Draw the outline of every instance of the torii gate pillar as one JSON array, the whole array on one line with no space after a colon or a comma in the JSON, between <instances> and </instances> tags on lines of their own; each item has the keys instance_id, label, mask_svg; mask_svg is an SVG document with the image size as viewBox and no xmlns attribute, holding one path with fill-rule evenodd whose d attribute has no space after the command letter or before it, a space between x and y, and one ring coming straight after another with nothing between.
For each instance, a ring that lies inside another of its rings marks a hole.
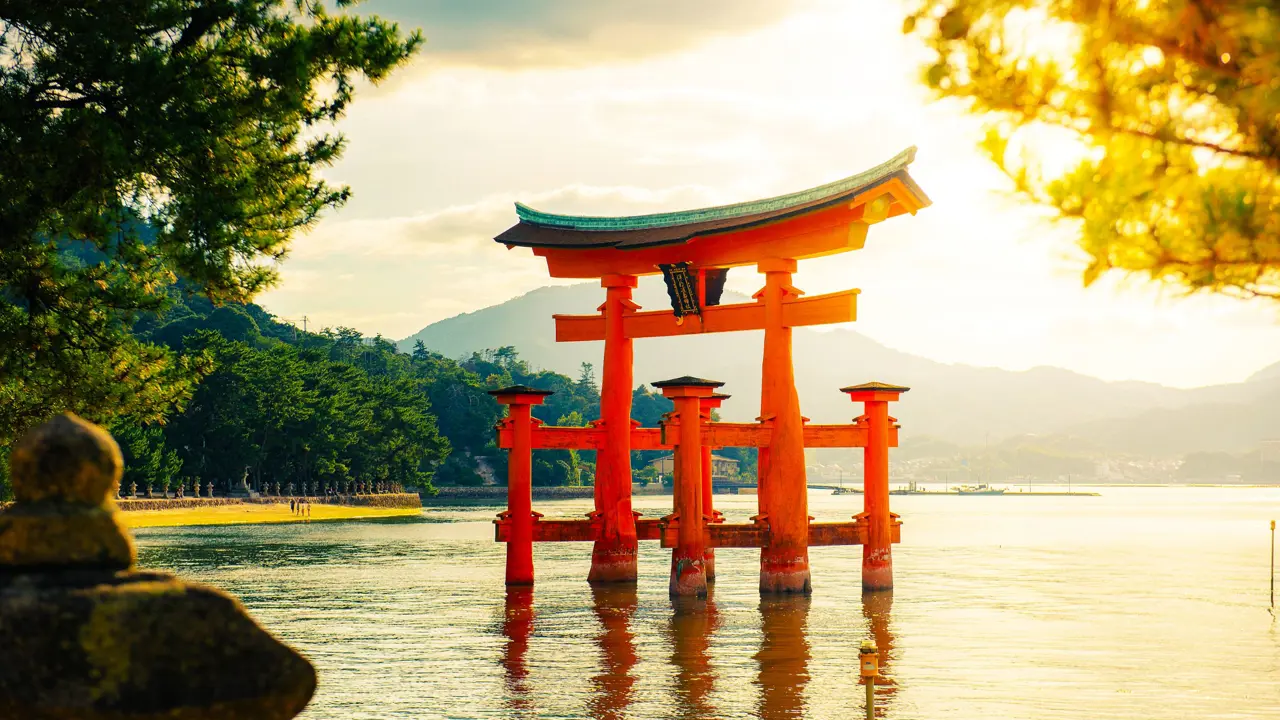
<instances>
[{"instance_id":1,"label":"torii gate pillar","mask_svg":"<svg viewBox=\"0 0 1280 720\"><path fill-rule=\"evenodd\" d=\"M536 516L532 508L531 488L532 430L535 421L531 414L532 406L541 404L553 392L517 385L488 392L501 404L508 407L508 415L498 426L512 430L513 442L508 458L508 510L499 515L499 522L510 525L506 550L506 585L511 586L533 585L534 581L533 552L533 524Z\"/></svg>"},{"instance_id":2,"label":"torii gate pillar","mask_svg":"<svg viewBox=\"0 0 1280 720\"><path fill-rule=\"evenodd\" d=\"M653 383L675 406L673 415L680 428L674 453L675 467L674 508L672 516L663 521L669 526L674 523L677 531L677 542L672 554L669 592L672 597L683 596L707 597L708 591L704 560L707 549L703 500L702 404L724 383L685 376L670 380Z\"/></svg>"},{"instance_id":3,"label":"torii gate pillar","mask_svg":"<svg viewBox=\"0 0 1280 720\"><path fill-rule=\"evenodd\" d=\"M796 264L795 259L773 259L759 262L758 270L766 275L765 287L756 295L764 304L764 338L762 372L761 421L772 422L773 430L769 447L760 449L758 458L760 514L769 524L770 543L761 550L760 589L762 593L810 593L811 587L808 553L809 540L806 473L804 458L803 424L794 377L792 350L792 329L784 320L784 305L788 296L800 295L791 283Z\"/></svg>"},{"instance_id":4,"label":"torii gate pillar","mask_svg":"<svg viewBox=\"0 0 1280 720\"><path fill-rule=\"evenodd\" d=\"M635 312L638 306L632 301L632 291L637 285L637 277L630 275L604 275L600 283L606 290L606 302L599 308L603 314L605 327L603 369L601 383L601 420L605 433L605 445L598 450L592 519L600 526L600 535L594 544L588 581L592 583L635 582L637 578L637 540L631 493L631 417L633 382L633 340L624 333L624 316Z\"/></svg>"},{"instance_id":5,"label":"torii gate pillar","mask_svg":"<svg viewBox=\"0 0 1280 720\"><path fill-rule=\"evenodd\" d=\"M702 447L702 479L701 490L703 515L707 523L724 523L724 515L714 509L713 498L713 447L705 444ZM730 395L717 393L701 399L701 409L705 422L711 422L711 412L721 406L723 401L729 399ZM715 557L714 548L707 546L704 553L704 569L708 582L715 581Z\"/></svg>"},{"instance_id":6,"label":"torii gate pillar","mask_svg":"<svg viewBox=\"0 0 1280 720\"><path fill-rule=\"evenodd\" d=\"M868 439L864 451L864 512L854 517L858 522L866 524L866 538L863 548L862 583L864 591L890 590L893 586L893 574L891 548L893 525L897 517L889 509L889 470L888 451L892 418L888 414L888 403L895 401L910 388L879 383L867 384L842 388L853 402L864 402L864 415L857 420L866 423L868 428Z\"/></svg>"}]
</instances>

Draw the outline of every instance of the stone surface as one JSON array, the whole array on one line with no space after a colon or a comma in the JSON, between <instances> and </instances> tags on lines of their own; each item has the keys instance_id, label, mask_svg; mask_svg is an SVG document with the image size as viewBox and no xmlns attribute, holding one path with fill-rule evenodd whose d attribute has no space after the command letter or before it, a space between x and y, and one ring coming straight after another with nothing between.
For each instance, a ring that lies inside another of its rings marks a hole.
<instances>
[{"instance_id":1,"label":"stone surface","mask_svg":"<svg viewBox=\"0 0 1280 720\"><path fill-rule=\"evenodd\" d=\"M302 711L315 690L316 678L312 664L255 624L236 600L213 588L185 583L169 574L134 571L132 542L116 521L112 501L121 473L120 451L104 430L66 414L29 433L14 448L11 465L16 502L0 511L0 718L49 719L175 720L288 719Z\"/></svg>"}]
</instances>

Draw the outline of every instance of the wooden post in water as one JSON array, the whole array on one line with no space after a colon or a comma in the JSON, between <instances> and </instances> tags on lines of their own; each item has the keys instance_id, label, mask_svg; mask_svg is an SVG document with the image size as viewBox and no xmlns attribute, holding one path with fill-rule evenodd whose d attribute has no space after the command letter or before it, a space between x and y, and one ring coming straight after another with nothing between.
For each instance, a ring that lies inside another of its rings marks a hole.
<instances>
[{"instance_id":1,"label":"wooden post in water","mask_svg":"<svg viewBox=\"0 0 1280 720\"><path fill-rule=\"evenodd\" d=\"M506 585L532 585L534 581L533 558L533 528L534 516L531 497L532 441L533 419L531 415L531 406L541 404L552 392L518 385L490 391L498 402L508 407L508 415L502 422L512 430L512 445L508 457L508 506L506 512L500 514L496 524L507 524Z\"/></svg>"},{"instance_id":2,"label":"wooden post in water","mask_svg":"<svg viewBox=\"0 0 1280 720\"><path fill-rule=\"evenodd\" d=\"M702 513L706 522L711 523L723 523L723 514L714 510L713 499L713 446L704 444L702 448L702 482L701 486L702 498ZM726 394L714 394L701 399L701 408L705 422L711 422L711 412L721 406L723 401L731 397ZM715 569L715 549L709 546L704 549L704 569L708 582L713 582L716 576Z\"/></svg>"},{"instance_id":3,"label":"wooden post in water","mask_svg":"<svg viewBox=\"0 0 1280 720\"><path fill-rule=\"evenodd\" d=\"M677 532L677 543L672 555L669 589L672 596L692 596L705 597L707 593L707 579L704 567L705 537L702 496L701 400L713 394L724 383L686 376L652 384L673 400L675 407L674 417L679 426L679 435L675 449L675 469L674 516Z\"/></svg>"},{"instance_id":4,"label":"wooden post in water","mask_svg":"<svg viewBox=\"0 0 1280 720\"><path fill-rule=\"evenodd\" d=\"M795 259L776 258L761 261L756 265L766 279L765 287L756 294L764 306L764 340L762 369L761 420L773 422L769 445L759 449L758 499L760 511L769 525L769 544L761 549L760 588L761 593L810 593L811 587L808 553L808 528L807 487L804 457L803 425L794 378L792 330L785 317L784 304L801 294L791 283L797 265Z\"/></svg>"},{"instance_id":5,"label":"wooden post in water","mask_svg":"<svg viewBox=\"0 0 1280 720\"><path fill-rule=\"evenodd\" d=\"M865 542L863 547L862 582L864 590L887 590L893 587L892 550L892 518L889 507L889 473L888 452L890 436L890 418L888 414L888 403L897 399L910 388L874 382L842 389L853 402L864 402L864 415L858 420L867 423L868 439L864 452L864 512L854 518L866 525Z\"/></svg>"},{"instance_id":6,"label":"wooden post in water","mask_svg":"<svg viewBox=\"0 0 1280 720\"><path fill-rule=\"evenodd\" d=\"M593 583L612 582L635 582L637 578L637 540L631 495L631 416L633 384L633 340L624 333L624 318L640 307L632 301L632 290L638 285L635 275L608 274L602 277L601 284L606 290L606 301L600 308L604 321L604 359L601 386L601 415L606 441L597 452L597 465L594 489L595 507L593 518L599 522L600 534L594 543L588 581Z\"/></svg>"}]
</instances>

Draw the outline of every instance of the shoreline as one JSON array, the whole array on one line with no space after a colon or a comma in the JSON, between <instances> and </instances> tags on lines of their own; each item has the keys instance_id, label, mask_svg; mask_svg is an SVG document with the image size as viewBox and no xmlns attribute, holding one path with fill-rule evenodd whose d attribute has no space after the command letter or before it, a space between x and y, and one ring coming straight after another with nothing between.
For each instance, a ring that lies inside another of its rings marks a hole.
<instances>
[{"instance_id":1,"label":"shoreline","mask_svg":"<svg viewBox=\"0 0 1280 720\"><path fill-rule=\"evenodd\" d=\"M116 500L118 519L128 529L166 527L302 523L420 516L422 509L421 502L415 493L347 498L332 502L327 498L310 498L310 515L299 515L290 509L288 498L230 498L132 499Z\"/></svg>"}]
</instances>

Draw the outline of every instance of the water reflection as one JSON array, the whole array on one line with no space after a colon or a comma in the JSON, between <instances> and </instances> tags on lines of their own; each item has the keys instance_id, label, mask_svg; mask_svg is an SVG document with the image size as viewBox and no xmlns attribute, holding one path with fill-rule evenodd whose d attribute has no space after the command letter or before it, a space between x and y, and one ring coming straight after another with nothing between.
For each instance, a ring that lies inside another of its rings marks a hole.
<instances>
[{"instance_id":1,"label":"water reflection","mask_svg":"<svg viewBox=\"0 0 1280 720\"><path fill-rule=\"evenodd\" d=\"M602 628L595 641L601 651L601 673L591 679L593 692L588 707L591 718L614 720L625 717L636 681L631 672L638 660L631 623L638 604L637 589L634 584L591 587L594 612Z\"/></svg>"},{"instance_id":2,"label":"water reflection","mask_svg":"<svg viewBox=\"0 0 1280 720\"><path fill-rule=\"evenodd\" d=\"M672 653L671 660L676 669L675 682L675 718L709 718L718 716L708 701L715 680L709 654L713 634L718 626L718 619L712 591L709 587L707 598L681 597L672 599L672 614L668 627Z\"/></svg>"},{"instance_id":3,"label":"water reflection","mask_svg":"<svg viewBox=\"0 0 1280 720\"><path fill-rule=\"evenodd\" d=\"M893 668L891 662L893 655L893 632L892 627L893 591L863 592L863 616L866 620L878 651L880 677L875 681L879 686L876 692L879 696L890 696L898 691L893 678Z\"/></svg>"},{"instance_id":4,"label":"water reflection","mask_svg":"<svg viewBox=\"0 0 1280 720\"><path fill-rule=\"evenodd\" d=\"M504 667L508 709L521 711L521 715L533 711L534 707L528 695L530 689L526 683L529 673L526 657L534 624L533 591L531 587L507 587L501 634L507 639L500 662Z\"/></svg>"},{"instance_id":5,"label":"water reflection","mask_svg":"<svg viewBox=\"0 0 1280 720\"><path fill-rule=\"evenodd\" d=\"M760 687L759 717L764 718L795 718L804 716L804 689L809 679L808 664L810 657L810 646L805 632L810 606L810 598L806 596L763 597L759 605L762 634L761 647L755 658L759 666L758 683Z\"/></svg>"},{"instance_id":6,"label":"water reflection","mask_svg":"<svg viewBox=\"0 0 1280 720\"><path fill-rule=\"evenodd\" d=\"M893 656L894 638L891 619L893 596L893 590L864 592L862 596L862 614L868 622L870 633L878 651L879 673L876 691L878 714L887 715L893 704L893 700L898 690L897 685L893 678L891 660Z\"/></svg>"}]
</instances>

